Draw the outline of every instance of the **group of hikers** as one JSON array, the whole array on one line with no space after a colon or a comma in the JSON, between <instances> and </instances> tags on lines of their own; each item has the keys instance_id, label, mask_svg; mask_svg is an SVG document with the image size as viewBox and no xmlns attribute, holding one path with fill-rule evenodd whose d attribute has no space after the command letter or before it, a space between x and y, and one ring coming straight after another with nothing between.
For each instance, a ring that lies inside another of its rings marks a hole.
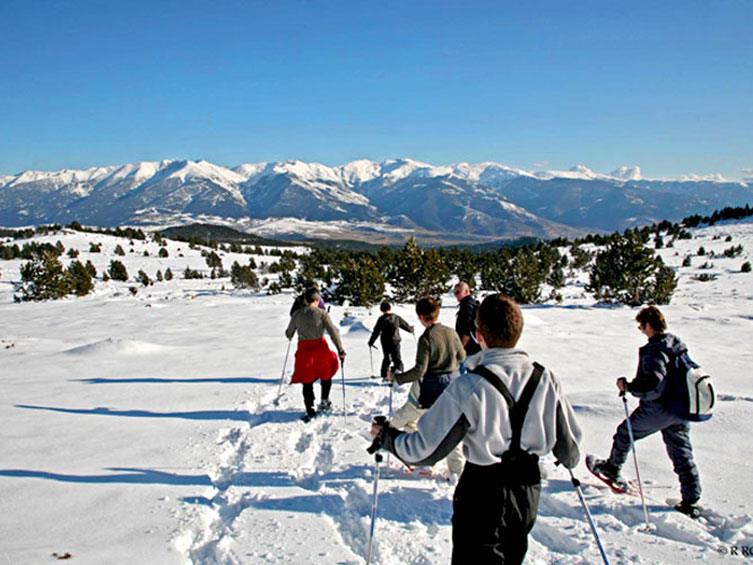
<instances>
[{"instance_id":1,"label":"group of hikers","mask_svg":"<svg viewBox=\"0 0 753 565\"><path fill-rule=\"evenodd\" d=\"M452 563L522 563L527 550L527 537L536 519L541 487L539 458L550 453L567 469L574 469L580 461L582 433L573 410L552 371L531 360L526 352L516 347L525 326L521 307L505 294L488 294L480 304L473 298L469 284L461 280L453 289L458 305L455 330L438 322L440 303L432 297L419 298L414 309L424 332L418 337L415 365L405 372L400 353L400 329L414 334L414 328L384 303L368 344L372 348L379 338L384 355L380 376L388 383L411 384L407 400L388 421L373 421L371 431L374 445L393 454L407 466L431 466L446 458L450 481L457 484L453 498L452 535ZM640 350L636 377L630 381L620 377L615 383L621 395L627 392L639 398L639 407L617 427L608 459L590 459L588 468L617 491L629 489L620 472L634 441L660 431L680 483L682 499L674 508L693 517L698 517L701 492L698 470L694 464L688 422L670 411L664 399L677 357L687 350L683 342L669 332L662 311L649 305L637 313L638 328L649 340ZM292 383L303 383L304 422L316 417L313 381L321 380L320 413L332 410L329 395L332 379L346 355L337 328L329 317L318 287L313 283L294 304L286 337L299 336ZM330 351L323 332L328 332L338 352Z\"/></svg>"}]
</instances>

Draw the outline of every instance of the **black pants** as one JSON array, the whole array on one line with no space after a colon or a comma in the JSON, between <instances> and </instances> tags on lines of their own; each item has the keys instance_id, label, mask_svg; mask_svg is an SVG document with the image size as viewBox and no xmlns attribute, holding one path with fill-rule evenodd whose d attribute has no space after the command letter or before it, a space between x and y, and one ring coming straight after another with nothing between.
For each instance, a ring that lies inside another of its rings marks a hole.
<instances>
[{"instance_id":1,"label":"black pants","mask_svg":"<svg viewBox=\"0 0 753 565\"><path fill-rule=\"evenodd\" d=\"M403 371L404 366L401 358L400 343L394 344L382 344L383 352L384 356L382 362L380 375L383 380L386 376L390 366L394 366L396 371L400 372Z\"/></svg>"},{"instance_id":2,"label":"black pants","mask_svg":"<svg viewBox=\"0 0 753 565\"><path fill-rule=\"evenodd\" d=\"M310 412L314 410L315 397L314 392L313 383L306 384L303 384L303 395L305 407L307 412ZM320 380L321 392L321 401L328 400L332 384L332 380Z\"/></svg>"},{"instance_id":3,"label":"black pants","mask_svg":"<svg viewBox=\"0 0 753 565\"><path fill-rule=\"evenodd\" d=\"M527 537L534 524L537 514L540 492L540 478L537 462L522 477L505 469L503 464L480 466L467 462L453 497L452 537L453 541L452 565L472 564L476 565L519 564L523 562L528 546Z\"/></svg>"}]
</instances>

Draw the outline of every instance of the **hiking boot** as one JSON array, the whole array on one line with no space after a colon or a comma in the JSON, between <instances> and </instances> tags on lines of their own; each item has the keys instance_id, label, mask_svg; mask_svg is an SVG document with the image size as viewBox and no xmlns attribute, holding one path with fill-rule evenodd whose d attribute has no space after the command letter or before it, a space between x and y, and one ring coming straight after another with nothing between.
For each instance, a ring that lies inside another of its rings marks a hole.
<instances>
[{"instance_id":1,"label":"hiking boot","mask_svg":"<svg viewBox=\"0 0 753 565\"><path fill-rule=\"evenodd\" d=\"M630 489L630 485L620 474L620 469L607 460L594 459L587 463L592 473L599 475L605 480L613 485L617 488L623 491L627 491Z\"/></svg>"},{"instance_id":2,"label":"hiking boot","mask_svg":"<svg viewBox=\"0 0 753 565\"><path fill-rule=\"evenodd\" d=\"M306 423L310 422L311 420L317 416L317 412L312 408L307 408L306 412L301 418L302 421Z\"/></svg>"},{"instance_id":3,"label":"hiking boot","mask_svg":"<svg viewBox=\"0 0 753 565\"><path fill-rule=\"evenodd\" d=\"M674 506L674 509L690 517L691 518L696 519L700 517L702 512L701 508L695 503L682 501Z\"/></svg>"},{"instance_id":4,"label":"hiking boot","mask_svg":"<svg viewBox=\"0 0 753 565\"><path fill-rule=\"evenodd\" d=\"M326 399L321 401L318 406L318 412L321 413L330 413L332 410L332 404L330 400Z\"/></svg>"}]
</instances>

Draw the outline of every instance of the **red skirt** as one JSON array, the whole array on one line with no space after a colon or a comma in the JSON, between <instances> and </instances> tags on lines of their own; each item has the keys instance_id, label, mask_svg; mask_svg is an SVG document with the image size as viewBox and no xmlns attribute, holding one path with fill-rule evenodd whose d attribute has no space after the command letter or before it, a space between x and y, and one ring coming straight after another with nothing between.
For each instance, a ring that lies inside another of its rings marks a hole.
<instances>
[{"instance_id":1,"label":"red skirt","mask_svg":"<svg viewBox=\"0 0 753 565\"><path fill-rule=\"evenodd\" d=\"M318 379L325 380L331 380L333 376L337 373L339 366L337 354L329 349L328 345L324 337L319 339L305 340L300 340L295 355L295 364L294 373L292 377L291 383L300 383L307 384L312 383Z\"/></svg>"}]
</instances>

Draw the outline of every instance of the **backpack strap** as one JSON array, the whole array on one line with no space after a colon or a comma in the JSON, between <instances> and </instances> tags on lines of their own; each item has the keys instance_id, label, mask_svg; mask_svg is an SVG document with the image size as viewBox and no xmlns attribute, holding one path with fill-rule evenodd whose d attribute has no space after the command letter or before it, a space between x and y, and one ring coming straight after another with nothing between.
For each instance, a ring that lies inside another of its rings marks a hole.
<instances>
[{"instance_id":1,"label":"backpack strap","mask_svg":"<svg viewBox=\"0 0 753 565\"><path fill-rule=\"evenodd\" d=\"M544 367L536 362L534 362L534 370L525 387L520 397L513 408L511 415L511 423L513 430L513 439L511 449L516 450L521 450L520 443L525 418L531 401L537 387L543 375Z\"/></svg>"},{"instance_id":2,"label":"backpack strap","mask_svg":"<svg viewBox=\"0 0 753 565\"><path fill-rule=\"evenodd\" d=\"M511 412L515 404L514 398L506 386L493 372L483 365L479 365L475 369L468 371L478 375L485 379L488 382L502 395L506 402Z\"/></svg>"},{"instance_id":3,"label":"backpack strap","mask_svg":"<svg viewBox=\"0 0 753 565\"><path fill-rule=\"evenodd\" d=\"M534 370L517 402L514 399L506 385L489 369L481 365L470 371L482 377L494 387L504 398L508 406L510 413L510 422L512 430L512 438L510 447L510 451L517 452L521 450L521 438L524 421L531 401L537 387L543 375L544 367L538 363L534 362Z\"/></svg>"}]
</instances>

